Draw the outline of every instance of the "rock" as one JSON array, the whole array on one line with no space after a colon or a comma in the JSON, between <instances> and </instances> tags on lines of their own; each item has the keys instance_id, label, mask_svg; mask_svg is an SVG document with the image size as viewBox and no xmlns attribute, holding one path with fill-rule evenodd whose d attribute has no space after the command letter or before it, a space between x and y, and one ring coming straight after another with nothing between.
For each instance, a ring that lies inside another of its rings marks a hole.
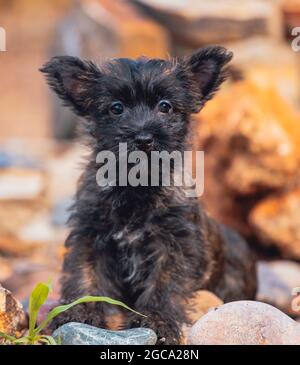
<instances>
[{"instance_id":1,"label":"rock","mask_svg":"<svg viewBox=\"0 0 300 365\"><path fill-rule=\"evenodd\" d=\"M298 0L285 0L281 2L283 17L286 34L287 38L291 38L291 31L294 27L298 27L300 23L300 4Z\"/></svg>"},{"instance_id":2,"label":"rock","mask_svg":"<svg viewBox=\"0 0 300 365\"><path fill-rule=\"evenodd\" d=\"M291 45L283 42L279 42L275 40L267 40L263 37L255 37L244 41L229 43L224 45L234 53L232 63L241 73L244 78L260 85L268 86L275 89L278 94L289 104L297 108L300 96L298 81L300 76L299 59L296 52L291 52Z\"/></svg>"},{"instance_id":3,"label":"rock","mask_svg":"<svg viewBox=\"0 0 300 365\"><path fill-rule=\"evenodd\" d=\"M282 261L264 262L260 261L257 265L258 283L257 300L263 302L271 304L288 314L296 316L300 314L299 311L294 311L292 308L292 304L295 294L292 293L295 289L300 287L300 264L290 261Z\"/></svg>"},{"instance_id":4,"label":"rock","mask_svg":"<svg viewBox=\"0 0 300 365\"><path fill-rule=\"evenodd\" d=\"M299 214L300 204L300 188L295 188L295 189L279 194L272 195L255 205L250 214L249 221L258 237L260 238L261 242L268 246L272 245L278 248L284 258L300 259L300 218Z\"/></svg>"},{"instance_id":5,"label":"rock","mask_svg":"<svg viewBox=\"0 0 300 365\"><path fill-rule=\"evenodd\" d=\"M109 24L110 31L113 31L118 43L117 56L124 57L139 57L142 55L153 58L166 56L169 50L168 35L167 31L157 23L137 10L135 5L130 3L130 1L117 0L113 1L107 0L98 0L99 7L109 16L112 22ZM103 16L101 16L95 20L99 20L99 23L106 22ZM92 8L93 1L90 1L91 7L89 15L93 17ZM85 0L83 3L87 3ZM88 10L86 5L86 10Z\"/></svg>"},{"instance_id":6,"label":"rock","mask_svg":"<svg viewBox=\"0 0 300 365\"><path fill-rule=\"evenodd\" d=\"M150 329L144 328L140 328L118 331L112 331L94 327L86 324L72 322L64 325L55 330L52 335L57 341L60 337L62 345L154 345L157 340L156 334Z\"/></svg>"},{"instance_id":7,"label":"rock","mask_svg":"<svg viewBox=\"0 0 300 365\"><path fill-rule=\"evenodd\" d=\"M138 0L136 2L146 14L152 16L153 19L161 24L170 31L174 43L195 48L205 44L218 44L230 41L234 41L246 39L258 35L280 39L282 28L279 5L273 2L254 0L244 0L243 2L222 0L208 2L204 0L192 1L194 0L180 1Z\"/></svg>"},{"instance_id":8,"label":"rock","mask_svg":"<svg viewBox=\"0 0 300 365\"><path fill-rule=\"evenodd\" d=\"M238 301L225 304L210 312L203 316L192 328L188 337L188 344L193 345L300 345L300 325L295 321L279 310L272 306L264 303L252 301Z\"/></svg>"},{"instance_id":9,"label":"rock","mask_svg":"<svg viewBox=\"0 0 300 365\"><path fill-rule=\"evenodd\" d=\"M39 243L35 242L25 242L18 238L13 236L1 236L0 234L0 252L10 256L22 257L31 255L35 249L39 247Z\"/></svg>"},{"instance_id":10,"label":"rock","mask_svg":"<svg viewBox=\"0 0 300 365\"><path fill-rule=\"evenodd\" d=\"M210 310L223 304L223 301L219 298L213 293L209 291L205 290L200 290L194 295L192 299L188 301L188 316L191 322L194 323L201 317L205 314Z\"/></svg>"},{"instance_id":11,"label":"rock","mask_svg":"<svg viewBox=\"0 0 300 365\"><path fill-rule=\"evenodd\" d=\"M249 212L266 191L282 189L288 184L293 183L298 177L300 158L300 132L299 115L278 93L275 88L267 84L256 82L252 79L240 81L233 84L227 84L205 107L197 118L197 132L198 140L196 149L205 151L205 172L206 180L205 189L202 199L210 214L219 221L231 226L247 237L253 235L253 227L249 226L248 218Z\"/></svg>"},{"instance_id":12,"label":"rock","mask_svg":"<svg viewBox=\"0 0 300 365\"><path fill-rule=\"evenodd\" d=\"M10 291L7 290L0 285L0 331L12 336L18 337L26 327L27 323L26 315L20 302L16 300L13 296ZM5 340L0 336L0 344L4 344Z\"/></svg>"},{"instance_id":13,"label":"rock","mask_svg":"<svg viewBox=\"0 0 300 365\"><path fill-rule=\"evenodd\" d=\"M187 335L192 325L204 315L209 311L223 304L223 301L211 292L204 290L200 290L194 295L192 299L189 300L186 306L189 320L191 321L191 325L184 325L182 329L183 333L183 336L181 340L182 345L187 343Z\"/></svg>"},{"instance_id":14,"label":"rock","mask_svg":"<svg viewBox=\"0 0 300 365\"><path fill-rule=\"evenodd\" d=\"M204 109L200 115L203 124L199 129L199 138L213 138L224 145L229 163L226 168L224 177L227 185L237 193L245 195L257 193L266 189L272 189L284 187L288 181L297 176L300 159L300 133L299 116L280 96L274 88L249 81L243 81L235 84L220 94L210 103ZM233 99L238 100L234 105L229 101Z\"/></svg>"}]
</instances>

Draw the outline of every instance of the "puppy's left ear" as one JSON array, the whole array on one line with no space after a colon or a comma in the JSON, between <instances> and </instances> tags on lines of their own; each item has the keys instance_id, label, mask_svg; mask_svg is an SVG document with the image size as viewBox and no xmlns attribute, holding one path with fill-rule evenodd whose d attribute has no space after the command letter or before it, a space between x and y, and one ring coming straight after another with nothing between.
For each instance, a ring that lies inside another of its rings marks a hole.
<instances>
[{"instance_id":1,"label":"puppy's left ear","mask_svg":"<svg viewBox=\"0 0 300 365\"><path fill-rule=\"evenodd\" d=\"M197 112L200 110L207 100L211 99L214 94L218 89L222 82L225 81L227 74L225 66L233 57L233 53L228 51L224 47L218 46L211 46L209 47L202 48L185 60L185 67L192 76L192 84L191 88L196 97L192 109L193 112Z\"/></svg>"},{"instance_id":2,"label":"puppy's left ear","mask_svg":"<svg viewBox=\"0 0 300 365\"><path fill-rule=\"evenodd\" d=\"M101 72L94 63L87 61L83 61L78 58L69 56L57 56L59 57L54 57L41 68L40 71L45 74L48 83L50 87L59 97L63 101L65 105L70 107L76 113L81 116L86 116L90 111L94 97L95 90L99 87L101 79Z\"/></svg>"}]
</instances>

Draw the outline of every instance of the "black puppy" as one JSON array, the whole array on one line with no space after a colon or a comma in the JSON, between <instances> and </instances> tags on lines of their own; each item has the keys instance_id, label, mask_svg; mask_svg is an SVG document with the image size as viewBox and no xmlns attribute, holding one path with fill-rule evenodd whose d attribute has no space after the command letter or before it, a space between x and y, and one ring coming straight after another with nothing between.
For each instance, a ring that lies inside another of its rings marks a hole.
<instances>
[{"instance_id":1,"label":"black puppy","mask_svg":"<svg viewBox=\"0 0 300 365\"><path fill-rule=\"evenodd\" d=\"M197 198L186 197L183 187L173 186L117 186L99 187L96 182L96 176L99 166L96 162L96 155L103 150L118 152L119 143L127 142L128 150L182 152L186 149L191 114L198 112L213 95L225 78L225 66L233 56L222 47L207 47L199 50L190 57L177 60L145 59L114 59L100 66L72 57L55 57L40 70L46 74L49 85L68 106L84 119L83 123L86 139L90 149L90 156L80 181L70 221L71 232L66 242L68 252L65 258L63 270L61 302L67 303L83 295L105 295L121 300L148 317L128 314L125 324L126 328L142 326L152 328L167 345L180 342L181 324L187 321L185 301L200 289L208 289L214 292L225 301L254 298L256 284L255 271L252 259L246 244L238 234L208 218L202 209ZM106 326L106 318L110 307L99 304L81 304L57 318L56 326L71 321L83 322L102 327Z\"/></svg>"}]
</instances>

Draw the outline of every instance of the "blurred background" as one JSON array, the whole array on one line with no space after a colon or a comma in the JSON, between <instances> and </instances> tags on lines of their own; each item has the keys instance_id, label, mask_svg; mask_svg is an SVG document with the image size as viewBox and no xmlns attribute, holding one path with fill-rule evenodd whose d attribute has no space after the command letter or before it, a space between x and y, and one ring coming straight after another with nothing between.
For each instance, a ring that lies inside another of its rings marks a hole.
<instances>
[{"instance_id":1,"label":"blurred background","mask_svg":"<svg viewBox=\"0 0 300 365\"><path fill-rule=\"evenodd\" d=\"M181 56L207 44L222 44L234 52L230 78L218 94L195 119L193 142L196 149L205 151L205 193L201 199L210 215L236 229L247 238L258 260L259 288L257 299L271 303L293 316L297 316L290 307L292 288L300 286L300 115L300 53L293 52L291 30L300 24L300 0L163 0L141 0L137 1L115 0L55 0L49 1L19 0L0 0L0 26L6 30L6 51L0 53L0 282L20 299L25 299L37 281L53 278L54 284L53 298L57 297L59 272L64 252L63 244L67 233L65 224L79 174L84 149L74 139L77 120L49 91L45 82L38 70L51 56L64 54L99 60L111 57L136 57L142 55L153 57Z\"/></svg>"}]
</instances>

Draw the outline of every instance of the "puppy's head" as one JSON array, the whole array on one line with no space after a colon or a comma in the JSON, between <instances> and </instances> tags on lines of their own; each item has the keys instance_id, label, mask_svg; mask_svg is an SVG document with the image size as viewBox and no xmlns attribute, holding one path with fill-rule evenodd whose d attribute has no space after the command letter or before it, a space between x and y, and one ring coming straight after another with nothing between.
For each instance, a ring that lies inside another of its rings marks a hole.
<instances>
[{"instance_id":1,"label":"puppy's head","mask_svg":"<svg viewBox=\"0 0 300 365\"><path fill-rule=\"evenodd\" d=\"M98 67L94 63L67 56L52 58L41 70L46 76L50 86L67 105L73 109L75 113L85 118L85 126L95 142L104 149L116 151L120 142L126 142L129 150L160 151L165 150L169 152L176 150L181 151L184 145L190 114L198 112L213 95L225 78L224 66L232 59L232 53L221 47L208 47L199 50L189 57L177 60L146 59L142 58L135 60L121 58L112 60Z\"/></svg>"}]
</instances>

